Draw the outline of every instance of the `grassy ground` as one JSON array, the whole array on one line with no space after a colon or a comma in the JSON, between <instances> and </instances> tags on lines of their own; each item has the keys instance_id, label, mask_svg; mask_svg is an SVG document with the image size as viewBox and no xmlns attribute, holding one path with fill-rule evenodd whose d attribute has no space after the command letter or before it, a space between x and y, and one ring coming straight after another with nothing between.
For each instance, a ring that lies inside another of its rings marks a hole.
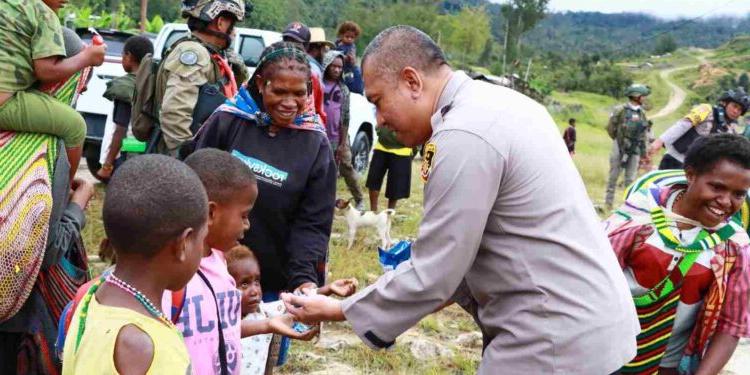
<instances>
[{"instance_id":1,"label":"grassy ground","mask_svg":"<svg viewBox=\"0 0 750 375\"><path fill-rule=\"evenodd\" d=\"M418 374L469 374L474 373L480 358L480 349L460 347L450 344L450 340L460 334L477 328L470 316L458 307L452 306L438 313L428 316L409 332L405 337L415 337L437 343L453 351L450 355L429 360L414 357L410 351L409 339L399 339L394 349L383 352L375 352L361 344L352 345L343 349L334 351L317 347L310 343L295 343L292 349L292 357L288 365L284 367L282 373L305 373L330 367L331 362L344 363L363 373ZM377 256L378 239L374 229L368 228L358 231L354 246L350 250L346 250L346 227L343 219L338 216L335 221L330 249L330 271L334 279L342 277L356 277L362 286L369 284L382 273ZM420 161L416 159L412 166L412 180L411 197L407 200L399 202L391 234L394 239L414 238L422 215L423 183L419 176ZM331 333L342 335L352 332L347 323L337 323L324 326L324 335ZM339 196L347 198L351 196L339 179ZM385 208L386 203L383 197L378 205ZM325 362L315 358L315 355L325 356ZM312 359L308 353L313 353Z\"/></svg>"},{"instance_id":2,"label":"grassy ground","mask_svg":"<svg viewBox=\"0 0 750 375\"><path fill-rule=\"evenodd\" d=\"M611 147L611 141L606 132L606 125L611 111L618 103L614 98L590 93L579 92L561 93L556 92L552 94L552 99L562 104L562 110L552 112L553 117L561 130L567 127L567 119L576 117L577 123L577 135L576 154L573 159L586 184L589 195L594 203L603 203L608 173L608 157Z\"/></svg>"}]
</instances>

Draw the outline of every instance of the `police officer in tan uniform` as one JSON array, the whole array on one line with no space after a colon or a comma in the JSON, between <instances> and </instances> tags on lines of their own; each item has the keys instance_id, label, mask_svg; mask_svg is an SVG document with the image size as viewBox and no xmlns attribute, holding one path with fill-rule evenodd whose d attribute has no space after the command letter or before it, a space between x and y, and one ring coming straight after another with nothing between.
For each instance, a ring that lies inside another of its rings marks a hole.
<instances>
[{"instance_id":1,"label":"police officer in tan uniform","mask_svg":"<svg viewBox=\"0 0 750 375\"><path fill-rule=\"evenodd\" d=\"M303 322L346 319L363 342L373 348L389 348L399 335L447 302L455 301L471 312L483 333L485 345L478 374L547 374L606 375L617 371L636 354L636 336L640 329L625 279L579 175L550 115L542 105L513 90L472 79L463 72L451 70L442 51L429 36L411 26L396 26L383 31L369 45L362 59L367 98L376 105L378 124L395 131L398 141L409 147L426 143L421 176L424 182L424 214L412 252L412 258L355 295L343 301L317 295L301 296L282 294L288 310Z\"/></svg>"},{"instance_id":2,"label":"police officer in tan uniform","mask_svg":"<svg viewBox=\"0 0 750 375\"><path fill-rule=\"evenodd\" d=\"M750 107L750 98L741 87L735 90L728 90L719 97L716 105L705 103L693 107L687 115L680 119L670 127L657 139L653 141L649 149L649 155L656 155L664 146L666 150L658 169L682 169L685 155L690 147L698 138L717 133L730 133L735 134L740 133L736 122L740 116L744 116Z\"/></svg>"},{"instance_id":3,"label":"police officer in tan uniform","mask_svg":"<svg viewBox=\"0 0 750 375\"><path fill-rule=\"evenodd\" d=\"M241 0L184 0L182 8L182 16L187 18L187 24L191 31L190 35L174 44L168 52L160 66L157 75L156 97L162 101L156 106L161 108L159 119L163 136L158 146L158 152L176 156L180 147L194 136L191 130L194 109L198 103L200 87L208 83L219 83L223 86L236 86L244 82L248 77L247 70L240 58L228 50L232 40L232 35L235 23L243 20L245 15L245 2ZM226 65L222 67L221 59Z\"/></svg>"}]
</instances>

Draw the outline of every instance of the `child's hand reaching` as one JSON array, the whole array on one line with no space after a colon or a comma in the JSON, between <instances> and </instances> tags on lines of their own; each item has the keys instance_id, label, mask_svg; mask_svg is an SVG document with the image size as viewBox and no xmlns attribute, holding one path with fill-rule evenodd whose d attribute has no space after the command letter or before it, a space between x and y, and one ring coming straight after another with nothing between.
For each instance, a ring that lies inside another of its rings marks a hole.
<instances>
[{"instance_id":1,"label":"child's hand reaching","mask_svg":"<svg viewBox=\"0 0 750 375\"><path fill-rule=\"evenodd\" d=\"M293 328L294 318L291 314L287 313L270 318L259 320L243 320L241 323L241 337L243 338L263 334L278 334L299 340L309 341L319 333L319 325L303 332L298 332Z\"/></svg>"},{"instance_id":2,"label":"child's hand reaching","mask_svg":"<svg viewBox=\"0 0 750 375\"><path fill-rule=\"evenodd\" d=\"M340 279L333 282L328 285L328 287L332 293L338 296L342 297L346 297L350 296L356 292L358 284L357 278L349 278L347 279Z\"/></svg>"},{"instance_id":3,"label":"child's hand reaching","mask_svg":"<svg viewBox=\"0 0 750 375\"><path fill-rule=\"evenodd\" d=\"M268 319L268 325L270 333L280 334L297 340L308 341L315 337L319 332L319 326L315 326L309 330L302 332L298 332L291 327L294 323L294 319L292 315L288 314L286 314Z\"/></svg>"}]
</instances>

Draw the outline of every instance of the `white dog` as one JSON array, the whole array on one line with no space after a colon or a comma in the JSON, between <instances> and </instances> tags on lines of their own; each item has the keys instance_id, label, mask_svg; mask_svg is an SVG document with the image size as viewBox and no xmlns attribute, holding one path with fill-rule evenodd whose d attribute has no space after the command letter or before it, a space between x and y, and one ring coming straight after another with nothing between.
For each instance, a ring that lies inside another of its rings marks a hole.
<instances>
[{"instance_id":1,"label":"white dog","mask_svg":"<svg viewBox=\"0 0 750 375\"><path fill-rule=\"evenodd\" d=\"M342 199L337 199L336 204L336 208L343 212L348 225L348 250L352 247L358 227L370 226L376 228L381 241L381 245L383 249L388 249L391 245L390 229L393 215L395 214L395 210L391 209L387 209L378 213L371 211L362 212L358 210L352 205L350 201L346 201Z\"/></svg>"}]
</instances>

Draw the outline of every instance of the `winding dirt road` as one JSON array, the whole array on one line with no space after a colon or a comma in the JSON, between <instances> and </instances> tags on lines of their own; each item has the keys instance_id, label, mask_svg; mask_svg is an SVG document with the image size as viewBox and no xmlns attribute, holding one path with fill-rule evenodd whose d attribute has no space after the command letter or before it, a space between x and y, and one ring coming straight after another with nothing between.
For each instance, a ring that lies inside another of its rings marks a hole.
<instances>
[{"instance_id":1,"label":"winding dirt road","mask_svg":"<svg viewBox=\"0 0 750 375\"><path fill-rule=\"evenodd\" d=\"M660 77L664 80L671 90L669 100L666 105L653 115L648 117L653 120L668 116L675 112L682 105L686 98L687 94L685 90L670 80L669 77L674 72L687 69L695 68L695 66L691 65L689 66L685 66L664 70L660 73Z\"/></svg>"}]
</instances>

